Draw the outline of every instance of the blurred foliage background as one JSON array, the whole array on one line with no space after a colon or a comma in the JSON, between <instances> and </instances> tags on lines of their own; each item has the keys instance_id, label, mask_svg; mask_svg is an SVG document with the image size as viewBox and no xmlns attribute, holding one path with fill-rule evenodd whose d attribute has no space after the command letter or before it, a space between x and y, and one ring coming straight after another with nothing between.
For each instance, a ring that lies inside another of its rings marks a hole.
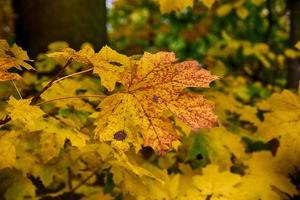
<instances>
[{"instance_id":1,"label":"blurred foliage background","mask_svg":"<svg viewBox=\"0 0 300 200\"><path fill-rule=\"evenodd\" d=\"M181 12L174 12L167 14L161 14L157 2L146 0L118 0L107 2L107 22L109 42L114 48L128 55L141 54L145 51L155 52L159 50L174 51L180 59L196 59L209 68L215 67L220 76L229 73L236 76L240 75L251 81L258 81L268 89L284 88L295 73L288 74L288 61L299 57L299 53L294 50L291 42L291 18L291 11L289 5L297 1L275 0L224 0L216 1L211 10L204 6L201 1L196 1L193 9L189 8ZM10 0L0 0L0 15L0 37L12 41L16 38L14 21L20 14L13 11L14 2ZM67 41L78 48L78 42L74 40L89 42L95 45L98 44L86 37L84 41L80 36L68 41L68 37L54 36L59 40ZM106 30L102 30L102 38L106 38ZM297 87L298 83L290 83L289 87ZM80 31L83 27L73 27ZM54 39L48 40L43 36L45 40L54 42ZM99 44L103 45L103 41L99 39ZM43 52L47 48L44 43ZM83 5L78 1L77 5ZM69 17L66 13L65 19ZM34 19L32 23L36 25Z\"/></svg>"},{"instance_id":2,"label":"blurred foliage background","mask_svg":"<svg viewBox=\"0 0 300 200\"><path fill-rule=\"evenodd\" d=\"M294 46L300 39L300 35L295 34L300 25L296 13L300 13L300 5L298 0L217 0L211 9L204 6L201 1L194 1L194 8L187 8L181 12L161 13L159 5L155 0L117 0L106 2L106 27L97 37L106 39L99 39L99 43L85 38L79 40L93 44L97 49L106 42L117 51L127 55L141 55L145 51L153 52L162 51L174 51L180 60L197 59L204 68L221 77L219 81L215 82L210 90L190 89L196 92L202 92L216 104L216 112L223 126L209 130L200 130L201 134L191 134L191 130L179 121L174 122L178 129L184 137L178 151L169 153L166 157L158 157L149 149L144 150L138 154L145 161L163 169L167 169L169 174L178 173L180 164L190 165L194 170L211 163L219 165L223 169L243 175L247 168L244 164L246 154L264 150L271 151L272 155L276 155L277 166L285 176L290 178L299 191L300 186L299 171L300 164L299 159L300 153L297 128L299 128L299 96L293 93L298 89L300 73L299 57L300 53ZM49 44L49 39L45 41L36 57L34 65L39 74L24 72L23 80L17 83L23 96L28 96L37 91L41 90L43 82L50 80L62 65L45 56L45 51L52 52L64 47L80 48L70 40L57 36L54 43ZM52 115L84 130L90 130L91 123L88 116L96 110L97 102L79 101L75 105L73 101L65 101L43 108ZM94 93L99 92L106 93L105 88L101 87L98 79L83 78L66 79L45 95L43 99L48 100L60 95L74 95L89 92ZM0 0L0 38L6 39L12 43L18 39L15 21L20 15L13 8L15 2L8 0ZM104 176L105 180L101 182L102 186L111 192L116 186L112 179L111 171L107 170L98 175ZM17 95L10 83L1 83L0 96L2 100L8 99L11 94ZM87 69L75 62L65 73L70 74ZM69 35L78 30L76 27L68 26ZM1 101L0 105L3 111L6 106L5 101ZM289 87L292 92L279 93ZM292 199L299 199L299 195L295 195ZM0 112L1 117L5 116L4 112ZM90 30L83 30L83 35ZM296 123L291 125L291 120Z\"/></svg>"},{"instance_id":3,"label":"blurred foliage background","mask_svg":"<svg viewBox=\"0 0 300 200\"><path fill-rule=\"evenodd\" d=\"M2 38L9 39L13 39L14 37L14 25L15 15L12 6L11 0L1 0L0 3L0 37Z\"/></svg>"},{"instance_id":4,"label":"blurred foliage background","mask_svg":"<svg viewBox=\"0 0 300 200\"><path fill-rule=\"evenodd\" d=\"M281 88L286 86L287 82L287 59L294 59L299 55L289 43L290 23L288 6L287 1L281 0L272 1L256 0L246 0L217 1L213 6L212 10L208 10L200 1L195 1L195 5L193 9L186 9L184 12L161 15L156 2L142 1L130 1L122 0L115 3L109 14L109 34L111 44L117 49L119 49L128 54L140 54L145 50L153 52L161 49L175 52L182 59L196 59L200 61L209 68L213 67L218 71L220 75L230 74L236 76L240 75L250 81L258 81L263 85L272 90L277 87Z\"/></svg>"}]
</instances>

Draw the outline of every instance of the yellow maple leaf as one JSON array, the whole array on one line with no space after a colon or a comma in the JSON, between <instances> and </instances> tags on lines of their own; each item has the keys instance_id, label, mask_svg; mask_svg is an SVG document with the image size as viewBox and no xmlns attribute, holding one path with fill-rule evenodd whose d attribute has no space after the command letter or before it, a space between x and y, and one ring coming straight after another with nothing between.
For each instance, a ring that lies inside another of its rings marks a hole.
<instances>
[{"instance_id":1,"label":"yellow maple leaf","mask_svg":"<svg viewBox=\"0 0 300 200\"><path fill-rule=\"evenodd\" d=\"M168 177L164 179L165 183L160 187L163 187L165 191L169 192L169 199L185 200L186 199L200 199L201 194L199 190L195 187L192 180L195 175L199 175L202 171L200 169L194 170L193 171L189 165L181 164L179 164L179 168L181 172L180 174L176 174L167 176Z\"/></svg>"},{"instance_id":2,"label":"yellow maple leaf","mask_svg":"<svg viewBox=\"0 0 300 200\"><path fill-rule=\"evenodd\" d=\"M212 164L218 164L221 170L225 169L229 169L232 165L232 161L231 160L233 155L238 159L244 158L245 156L244 151L244 147L241 141L240 137L227 131L224 127L220 126L222 127L216 127L202 133L205 139L205 144L208 148L208 154Z\"/></svg>"},{"instance_id":3,"label":"yellow maple leaf","mask_svg":"<svg viewBox=\"0 0 300 200\"><path fill-rule=\"evenodd\" d=\"M246 199L267 199L278 200L282 199L278 191L278 190L287 194L292 195L297 194L297 191L295 187L289 179L289 177L279 173L278 170L278 166L275 160L272 156L270 152L259 152L253 154L252 158L245 162L248 166L246 174L243 178L242 182L238 188L242 196Z\"/></svg>"},{"instance_id":4,"label":"yellow maple leaf","mask_svg":"<svg viewBox=\"0 0 300 200\"><path fill-rule=\"evenodd\" d=\"M27 69L33 69L33 67L24 61L30 61L26 51L25 51L20 47L15 44L11 47L9 47L8 43L4 40L0 40L0 81L11 80L18 79L22 78L17 74L8 72L8 69L14 67L21 70L21 66Z\"/></svg>"},{"instance_id":5,"label":"yellow maple leaf","mask_svg":"<svg viewBox=\"0 0 300 200\"><path fill-rule=\"evenodd\" d=\"M112 165L111 171L113 174L113 179L116 184L120 187L125 194L128 193L137 199L145 199L146 196L148 200L149 199L165 199L165 197L163 189L165 188L159 187L165 182L161 179L165 179L167 176L167 171L162 171L155 167L148 164L149 169L141 163L137 163L135 159L131 159L122 153L119 154L115 154L114 159L108 162Z\"/></svg>"},{"instance_id":6,"label":"yellow maple leaf","mask_svg":"<svg viewBox=\"0 0 300 200\"><path fill-rule=\"evenodd\" d=\"M296 48L300 50L300 41L296 43L295 46Z\"/></svg>"},{"instance_id":7,"label":"yellow maple leaf","mask_svg":"<svg viewBox=\"0 0 300 200\"><path fill-rule=\"evenodd\" d=\"M50 160L54 157L57 156L60 150L62 144L57 144L56 139L56 134L54 133L48 132L44 132L46 133L41 134L40 141L40 154L42 155L41 158L43 161L45 163ZM64 145L64 140L63 143Z\"/></svg>"},{"instance_id":8,"label":"yellow maple leaf","mask_svg":"<svg viewBox=\"0 0 300 200\"><path fill-rule=\"evenodd\" d=\"M300 99L299 95L295 94L285 89L282 93L276 93L271 96L267 101L264 101L259 104L259 108L268 112L264 114L264 122L258 127L258 131L266 140L270 140L274 138L279 139L280 143L276 156L276 158L283 171L287 173L296 165L300 164L300 144L299 135L300 125L300 121L299 117L300 113ZM292 154L289 152L293 152Z\"/></svg>"},{"instance_id":9,"label":"yellow maple leaf","mask_svg":"<svg viewBox=\"0 0 300 200\"><path fill-rule=\"evenodd\" d=\"M211 9L213 5L215 2L215 0L202 0L203 4L208 8Z\"/></svg>"},{"instance_id":10,"label":"yellow maple leaf","mask_svg":"<svg viewBox=\"0 0 300 200\"><path fill-rule=\"evenodd\" d=\"M80 200L101 200L99 199L104 200L113 200L114 198L109 194L104 193L103 189L100 190L100 191L93 194L87 197L84 197Z\"/></svg>"},{"instance_id":11,"label":"yellow maple leaf","mask_svg":"<svg viewBox=\"0 0 300 200\"><path fill-rule=\"evenodd\" d=\"M31 99L25 99L17 100L13 97L10 97L7 110L13 122L18 121L22 122L25 126L30 132L41 131L40 142L41 149L40 153L44 162L46 162L52 158L58 155L60 149L64 146L66 139L70 140L72 145L79 148L85 146L88 136L82 133L78 130L73 127L69 127L65 124L63 124L55 118L49 117L46 120L43 116L46 114L37 106L30 105Z\"/></svg>"},{"instance_id":12,"label":"yellow maple leaf","mask_svg":"<svg viewBox=\"0 0 300 200\"><path fill-rule=\"evenodd\" d=\"M265 1L263 0L252 0L252 3L257 6L259 6Z\"/></svg>"},{"instance_id":13,"label":"yellow maple leaf","mask_svg":"<svg viewBox=\"0 0 300 200\"><path fill-rule=\"evenodd\" d=\"M225 199L223 200L236 199L234 196L237 192L236 188L237 184L241 183L242 178L239 175L230 173L229 171L220 172L217 165L208 165L207 167L203 168L203 175L194 176L193 179L193 183L195 187L199 190L200 190L201 196L203 199L207 199L207 198L211 197L211 199Z\"/></svg>"},{"instance_id":14,"label":"yellow maple leaf","mask_svg":"<svg viewBox=\"0 0 300 200\"><path fill-rule=\"evenodd\" d=\"M248 9L246 7L242 6L236 9L236 11L237 15L242 19L246 19L248 17L249 13Z\"/></svg>"},{"instance_id":15,"label":"yellow maple leaf","mask_svg":"<svg viewBox=\"0 0 300 200\"><path fill-rule=\"evenodd\" d=\"M93 57L92 62L94 65L94 73L98 74L101 78L101 82L103 86L105 86L110 92L114 89L116 81L117 82L121 82L121 77L120 79L121 74L124 70L126 68L130 66L130 60L127 56L120 54L109 47L105 46Z\"/></svg>"},{"instance_id":16,"label":"yellow maple leaf","mask_svg":"<svg viewBox=\"0 0 300 200\"><path fill-rule=\"evenodd\" d=\"M164 153L170 150L177 143L178 137L172 123L168 117L170 112L193 129L197 129L207 127L212 127L217 125L217 117L212 113L213 105L211 104L200 95L184 92L183 90L188 87L209 87L210 82L218 78L212 75L206 70L199 68L199 64L195 61L189 61L177 63L174 53L162 52L155 54L145 53L142 58L125 71L123 78L125 88L124 92L112 95L103 100L100 105L101 111L95 132L101 141L110 141L114 144L133 144L137 150L141 148L140 144L151 147L156 151L160 153Z\"/></svg>"},{"instance_id":17,"label":"yellow maple leaf","mask_svg":"<svg viewBox=\"0 0 300 200\"><path fill-rule=\"evenodd\" d=\"M46 114L37 106L32 106L30 105L31 99L26 99L18 100L11 96L8 102L8 106L7 110L9 113L10 117L14 120L18 120L22 121L25 125L27 127L34 127L36 126L36 122L41 120L43 115Z\"/></svg>"},{"instance_id":18,"label":"yellow maple leaf","mask_svg":"<svg viewBox=\"0 0 300 200\"><path fill-rule=\"evenodd\" d=\"M29 178L25 177L20 173L15 173L13 174L14 178L13 181L8 188L3 196L4 196L4 199L9 200L22 200L27 198L32 199L36 199L35 196L35 187L31 181L30 182Z\"/></svg>"},{"instance_id":19,"label":"yellow maple leaf","mask_svg":"<svg viewBox=\"0 0 300 200\"><path fill-rule=\"evenodd\" d=\"M193 4L194 0L158 0L160 5L160 11L163 13L169 13L173 11L181 11L186 8L189 7L193 7Z\"/></svg>"},{"instance_id":20,"label":"yellow maple leaf","mask_svg":"<svg viewBox=\"0 0 300 200\"><path fill-rule=\"evenodd\" d=\"M130 65L130 59L126 56L118 53L107 46L105 46L96 54L94 50L90 45L85 45L81 50L77 52L71 48L67 48L60 52L55 52L47 54L50 58L62 58L67 60L72 59L77 62L85 64L90 66L94 68L94 73L98 74L101 78L101 84L105 87L110 91L114 90L116 82L120 82L121 80L120 76L124 69Z\"/></svg>"},{"instance_id":21,"label":"yellow maple leaf","mask_svg":"<svg viewBox=\"0 0 300 200\"><path fill-rule=\"evenodd\" d=\"M54 99L58 97L70 97L76 95L78 90L82 89L85 90L88 88L84 86L87 83L89 83L90 79L84 79L84 78L79 80L75 79L67 79L60 81L57 83L51 86L46 92L41 95L41 98L47 101ZM92 106L84 101L83 99L64 99L66 100L58 101L53 101L53 102L57 107L62 108L68 108L70 107L75 108L82 111L92 112L93 110Z\"/></svg>"},{"instance_id":22,"label":"yellow maple leaf","mask_svg":"<svg viewBox=\"0 0 300 200\"><path fill-rule=\"evenodd\" d=\"M230 13L232 11L233 7L231 4L226 4L222 5L218 8L216 12L219 17L224 17Z\"/></svg>"},{"instance_id":23,"label":"yellow maple leaf","mask_svg":"<svg viewBox=\"0 0 300 200\"><path fill-rule=\"evenodd\" d=\"M72 59L77 62L79 62L85 64L93 64L90 62L90 58L92 58L95 54L95 52L93 48L89 45L85 45L81 50L77 52L73 49L68 47L61 50L62 51L48 53L47 56L56 59L66 59L64 60Z\"/></svg>"},{"instance_id":24,"label":"yellow maple leaf","mask_svg":"<svg viewBox=\"0 0 300 200\"><path fill-rule=\"evenodd\" d=\"M15 142L17 135L14 131L10 131L12 132L1 132L0 137L0 146L1 144L0 155L1 159L0 160L0 169L2 169L8 167L13 167L16 161L16 153Z\"/></svg>"},{"instance_id":25,"label":"yellow maple leaf","mask_svg":"<svg viewBox=\"0 0 300 200\"><path fill-rule=\"evenodd\" d=\"M298 55L297 56L297 51L296 51L292 49L288 48L284 50L284 53L287 58L295 59Z\"/></svg>"}]
</instances>

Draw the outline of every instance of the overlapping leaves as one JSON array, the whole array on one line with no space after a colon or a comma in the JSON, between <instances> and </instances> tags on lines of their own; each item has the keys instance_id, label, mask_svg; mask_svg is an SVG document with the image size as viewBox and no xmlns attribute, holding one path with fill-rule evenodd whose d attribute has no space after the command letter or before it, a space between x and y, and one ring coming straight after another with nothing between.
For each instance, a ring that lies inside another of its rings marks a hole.
<instances>
[{"instance_id":1,"label":"overlapping leaves","mask_svg":"<svg viewBox=\"0 0 300 200\"><path fill-rule=\"evenodd\" d=\"M21 78L18 74L9 72L8 70L14 67L21 70L21 66L27 69L33 69L32 66L25 62L26 61L30 61L26 51L22 50L22 48L21 48L15 44L11 47L9 47L8 43L4 40L0 40L0 81L10 80L19 79Z\"/></svg>"},{"instance_id":2,"label":"overlapping leaves","mask_svg":"<svg viewBox=\"0 0 300 200\"><path fill-rule=\"evenodd\" d=\"M99 53L95 54L91 48L87 46L83 50L76 52L71 49L66 49L62 52L55 53L51 53L49 57L70 59L71 58L78 62L90 65L94 68L94 72L100 74L102 83L110 92L114 89L116 81L124 84L124 90L109 96L102 101L100 105L101 110L99 114L95 134L99 137L101 141L110 141L116 148L124 150L128 149L130 145L134 145L136 150L140 149L142 145L151 147L156 151L162 154L176 147L178 143L178 136L174 128L170 117L175 116L187 124L193 129L212 127L217 125L217 117L212 113L213 105L206 100L201 95L185 92L184 89L190 87L208 87L211 82L217 78L205 70L200 68L199 64L195 61L178 62L174 53L160 52L155 54L145 53L140 60L134 60L129 58L114 51L107 46L102 48Z\"/></svg>"},{"instance_id":3,"label":"overlapping leaves","mask_svg":"<svg viewBox=\"0 0 300 200\"><path fill-rule=\"evenodd\" d=\"M1 147L0 154L3 158L0 163L0 168L5 175L15 171L22 172L16 176L20 181L14 180L5 194L6 199L14 199L35 196L35 187L25 174L30 174L39 178L46 187L52 187L52 183L66 182L68 178L68 169L78 176L69 182L81 185L77 192L97 198L104 198L102 186L94 186L95 177L83 185L80 180L90 176L89 171L95 168L111 173L114 185L124 198L139 199L267 199L280 199L287 195L292 196L298 193L286 174L291 171L281 167L287 163L293 166L299 164L299 159L289 152L289 148L298 155L297 141L299 97L288 91L274 95L270 99L259 106L259 110L267 111L262 121L256 118L257 109L251 106L243 108L237 104L232 96L221 95L217 92L210 94L217 103L218 108L226 120L230 111L238 114L241 121L251 122L266 139L278 138L280 143L277 155L273 152L246 153L240 135L231 133L227 126L200 131L197 142L192 146L194 154L190 158L200 160L204 157L201 170L198 165L190 165L199 169L192 169L186 164L193 161L188 158L184 158L185 165L179 161L185 150L182 144L178 153L171 153L159 159L159 169L132 151L127 151L132 144L137 152L142 145L151 147L159 153L163 154L177 146L179 141L179 135L174 126L179 126L178 121L185 123L190 128L181 130L187 135L190 130L215 126L218 118L212 113L213 105L206 100L201 95L190 92L189 87L208 87L211 82L218 78L200 67L196 61L178 62L173 53L161 52L154 54L146 53L139 59L133 59L117 53L106 46L98 54L88 45L78 52L69 48L49 55L55 58L70 59L93 67L95 73L99 73L104 86L110 91L108 96L100 103L95 133L101 142L92 140L92 130L84 126L71 126L55 114L48 114L36 106L30 104L32 100L9 98L7 111L13 121L1 131L0 140ZM79 84L87 84L81 79L67 79L54 86L41 96L47 101L62 95L76 95L76 88L82 88ZM84 101L76 105L72 102L54 102L57 108L68 108L69 104L83 110ZM241 92L228 86L228 92ZM117 74L113 79L109 79L110 73ZM87 112L92 112L95 108L90 106ZM67 192L69 188L63 188L60 193ZM166 169L172 171L174 167L176 172L168 173ZM124 86L115 86L117 81Z\"/></svg>"},{"instance_id":4,"label":"overlapping leaves","mask_svg":"<svg viewBox=\"0 0 300 200\"><path fill-rule=\"evenodd\" d=\"M158 1L160 5L160 11L163 13L169 13L173 11L181 11L188 7L193 7L194 3L194 1L192 0L158 0ZM213 5L215 1L216 0L202 0L201 2L208 8L210 9Z\"/></svg>"}]
</instances>

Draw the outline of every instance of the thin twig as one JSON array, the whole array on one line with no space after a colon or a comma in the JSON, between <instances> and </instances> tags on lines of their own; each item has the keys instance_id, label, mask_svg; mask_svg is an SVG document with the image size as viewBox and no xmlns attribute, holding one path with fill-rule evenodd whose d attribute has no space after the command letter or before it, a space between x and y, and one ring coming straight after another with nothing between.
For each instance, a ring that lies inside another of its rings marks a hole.
<instances>
[{"instance_id":1,"label":"thin twig","mask_svg":"<svg viewBox=\"0 0 300 200\"><path fill-rule=\"evenodd\" d=\"M95 176L98 170L99 169L96 170L91 174L84 179L69 192L73 193L79 188L83 185L90 179L94 176Z\"/></svg>"},{"instance_id":2,"label":"thin twig","mask_svg":"<svg viewBox=\"0 0 300 200\"><path fill-rule=\"evenodd\" d=\"M68 172L68 186L70 191L69 195L70 193L70 200L73 200L74 198L74 193L71 191L73 190L72 181L73 174L70 167L67 168Z\"/></svg>"},{"instance_id":3,"label":"thin twig","mask_svg":"<svg viewBox=\"0 0 300 200\"><path fill-rule=\"evenodd\" d=\"M12 118L8 115L6 115L4 119L0 120L0 125L2 125L8 123L11 119Z\"/></svg>"},{"instance_id":4,"label":"thin twig","mask_svg":"<svg viewBox=\"0 0 300 200\"><path fill-rule=\"evenodd\" d=\"M70 58L59 72L45 87L32 98L30 105L32 105L36 104L36 103L40 97L47 89L51 87L54 81L57 80L60 75L65 71L66 67L68 67L71 63L73 59L71 58ZM0 120L0 125L2 125L8 123L11 119L12 118L8 115L6 115L4 119Z\"/></svg>"},{"instance_id":5,"label":"thin twig","mask_svg":"<svg viewBox=\"0 0 300 200\"><path fill-rule=\"evenodd\" d=\"M14 80L11 80L12 84L13 82L14 87L18 94L21 100L22 99L23 99L20 92L15 83Z\"/></svg>"},{"instance_id":6,"label":"thin twig","mask_svg":"<svg viewBox=\"0 0 300 200\"><path fill-rule=\"evenodd\" d=\"M53 99L46 101L35 104L36 105L38 106L46 103L52 102L57 100L61 100L75 98L102 98L107 96L105 95L79 95L75 96L72 96L64 97ZM2 125L8 123L11 119L12 118L8 115L6 115L4 119L0 120L0 125Z\"/></svg>"},{"instance_id":7,"label":"thin twig","mask_svg":"<svg viewBox=\"0 0 300 200\"><path fill-rule=\"evenodd\" d=\"M76 98L102 98L107 96L105 95L77 95L75 96L71 96L63 97L52 99L42 102L36 104L34 104L38 106L43 104L59 100L69 99Z\"/></svg>"},{"instance_id":8,"label":"thin twig","mask_svg":"<svg viewBox=\"0 0 300 200\"><path fill-rule=\"evenodd\" d=\"M93 68L89 68L89 69L82 71L71 74L60 78L54 81L53 84L68 78L74 76L85 73L89 72L93 70Z\"/></svg>"},{"instance_id":9,"label":"thin twig","mask_svg":"<svg viewBox=\"0 0 300 200\"><path fill-rule=\"evenodd\" d=\"M40 97L45 91L51 87L54 82L54 80L55 82L62 73L63 75L64 70L65 72L66 67L67 67L71 64L72 60L72 58L70 58L63 67L58 73L44 88L33 97L31 101L31 105L37 104L36 103Z\"/></svg>"},{"instance_id":10,"label":"thin twig","mask_svg":"<svg viewBox=\"0 0 300 200\"><path fill-rule=\"evenodd\" d=\"M72 183L72 172L70 168L70 167L67 168L68 172L68 186L70 190L71 192L73 188Z\"/></svg>"}]
</instances>

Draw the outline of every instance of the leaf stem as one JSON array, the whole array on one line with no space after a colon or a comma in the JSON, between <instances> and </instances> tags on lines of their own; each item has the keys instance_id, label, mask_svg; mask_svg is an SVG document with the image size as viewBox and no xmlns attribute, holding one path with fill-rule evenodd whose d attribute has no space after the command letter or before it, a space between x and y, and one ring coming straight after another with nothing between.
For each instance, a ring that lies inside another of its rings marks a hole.
<instances>
[{"instance_id":1,"label":"leaf stem","mask_svg":"<svg viewBox=\"0 0 300 200\"><path fill-rule=\"evenodd\" d=\"M69 192L73 193L79 188L83 185L90 179L94 176L95 176L98 170L99 169L96 170L91 174L84 179Z\"/></svg>"},{"instance_id":2,"label":"leaf stem","mask_svg":"<svg viewBox=\"0 0 300 200\"><path fill-rule=\"evenodd\" d=\"M71 58L70 58L63 67L55 76L44 88L33 97L31 101L31 105L37 104L36 103L42 94L48 89L52 86L52 85L65 70L71 63L73 59Z\"/></svg>"},{"instance_id":3,"label":"leaf stem","mask_svg":"<svg viewBox=\"0 0 300 200\"><path fill-rule=\"evenodd\" d=\"M14 81L15 80L11 80L12 84L13 82L14 87L18 94L21 100L22 99L23 99L21 94Z\"/></svg>"},{"instance_id":4,"label":"leaf stem","mask_svg":"<svg viewBox=\"0 0 300 200\"><path fill-rule=\"evenodd\" d=\"M102 98L106 96L107 95L78 95L74 96L70 96L57 98L49 100L35 104L36 105L38 106L43 104L59 100L69 99L76 98Z\"/></svg>"},{"instance_id":5,"label":"leaf stem","mask_svg":"<svg viewBox=\"0 0 300 200\"><path fill-rule=\"evenodd\" d=\"M71 74L68 75L60 78L54 81L53 84L68 78L74 76L85 73L89 72L93 70L93 68L89 68L83 71L78 72Z\"/></svg>"},{"instance_id":6,"label":"leaf stem","mask_svg":"<svg viewBox=\"0 0 300 200\"><path fill-rule=\"evenodd\" d=\"M63 67L55 76L45 87L32 98L30 105L32 105L36 104L36 103L40 97L47 89L51 87L54 81L58 79L58 78L65 70L71 63L73 59L71 58L70 58ZM12 118L8 115L6 115L5 118L0 120L0 125L2 125L8 123L11 119Z\"/></svg>"}]
</instances>

